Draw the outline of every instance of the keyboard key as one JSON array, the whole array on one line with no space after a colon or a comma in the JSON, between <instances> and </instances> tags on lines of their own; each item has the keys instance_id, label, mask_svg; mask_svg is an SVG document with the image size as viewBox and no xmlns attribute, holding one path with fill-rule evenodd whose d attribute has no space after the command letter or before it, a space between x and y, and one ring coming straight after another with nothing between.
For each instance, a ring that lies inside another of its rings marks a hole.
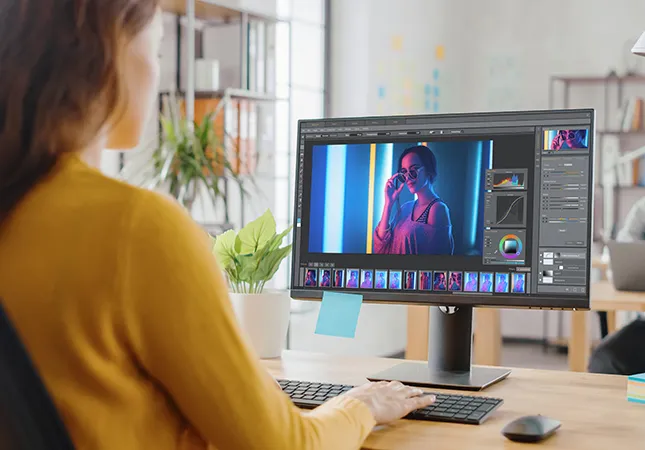
<instances>
[{"instance_id":1,"label":"keyboard key","mask_svg":"<svg viewBox=\"0 0 645 450\"><path fill-rule=\"evenodd\" d=\"M470 414L468 417L468 419L478 420L482 418L485 414L482 412L477 412Z\"/></svg>"}]
</instances>

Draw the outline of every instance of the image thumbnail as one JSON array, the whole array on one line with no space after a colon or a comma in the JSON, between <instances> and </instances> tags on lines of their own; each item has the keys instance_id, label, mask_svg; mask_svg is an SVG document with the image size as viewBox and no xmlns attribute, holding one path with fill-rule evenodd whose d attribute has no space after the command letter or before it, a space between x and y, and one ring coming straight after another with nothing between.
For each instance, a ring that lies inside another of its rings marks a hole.
<instances>
[{"instance_id":1,"label":"image thumbnail","mask_svg":"<svg viewBox=\"0 0 645 450\"><path fill-rule=\"evenodd\" d=\"M348 269L347 272L347 276L346 287L349 288L358 288L359 286L359 270L357 269Z\"/></svg>"},{"instance_id":2,"label":"image thumbnail","mask_svg":"<svg viewBox=\"0 0 645 450\"><path fill-rule=\"evenodd\" d=\"M375 273L375 288L378 289L387 289L387 271L385 270L376 270Z\"/></svg>"},{"instance_id":3,"label":"image thumbnail","mask_svg":"<svg viewBox=\"0 0 645 450\"><path fill-rule=\"evenodd\" d=\"M498 293L505 293L509 292L509 274L507 273L497 273L496 275L495 292Z\"/></svg>"},{"instance_id":4,"label":"image thumbnail","mask_svg":"<svg viewBox=\"0 0 645 450\"><path fill-rule=\"evenodd\" d=\"M525 293L526 291L525 285L526 283L526 275L522 273L514 273L512 277L512 292L515 293Z\"/></svg>"},{"instance_id":5,"label":"image thumbnail","mask_svg":"<svg viewBox=\"0 0 645 450\"><path fill-rule=\"evenodd\" d=\"M405 284L404 289L407 290L412 290L416 289L416 271L406 271L405 274Z\"/></svg>"},{"instance_id":6,"label":"image thumbnail","mask_svg":"<svg viewBox=\"0 0 645 450\"><path fill-rule=\"evenodd\" d=\"M340 269L336 269L338 270L334 270L334 272L333 287L340 288L344 287L344 270Z\"/></svg>"},{"instance_id":7,"label":"image thumbnail","mask_svg":"<svg viewBox=\"0 0 645 450\"><path fill-rule=\"evenodd\" d=\"M419 290L428 291L432 290L432 272L428 271L420 271L419 274Z\"/></svg>"},{"instance_id":8,"label":"image thumbnail","mask_svg":"<svg viewBox=\"0 0 645 450\"><path fill-rule=\"evenodd\" d=\"M582 149L588 149L588 130L584 129L560 129L558 130L548 130L544 131L544 149L558 151Z\"/></svg>"},{"instance_id":9,"label":"image thumbnail","mask_svg":"<svg viewBox=\"0 0 645 450\"><path fill-rule=\"evenodd\" d=\"M479 291L482 292L488 292L492 293L493 291L493 274L491 273L485 272L480 274L480 287Z\"/></svg>"},{"instance_id":10,"label":"image thumbnail","mask_svg":"<svg viewBox=\"0 0 645 450\"><path fill-rule=\"evenodd\" d=\"M305 287L316 287L317 285L317 271L314 269L307 269L306 274L305 281L304 283Z\"/></svg>"},{"instance_id":11,"label":"image thumbnail","mask_svg":"<svg viewBox=\"0 0 645 450\"><path fill-rule=\"evenodd\" d=\"M462 289L462 272L450 272L449 282L448 286L448 290L453 291L461 291Z\"/></svg>"},{"instance_id":12,"label":"image thumbnail","mask_svg":"<svg viewBox=\"0 0 645 450\"><path fill-rule=\"evenodd\" d=\"M320 272L320 287L331 287L331 269L321 269Z\"/></svg>"},{"instance_id":13,"label":"image thumbnail","mask_svg":"<svg viewBox=\"0 0 645 450\"><path fill-rule=\"evenodd\" d=\"M469 292L477 292L478 290L478 273L476 272L465 272L464 281L465 279L464 291Z\"/></svg>"},{"instance_id":14,"label":"image thumbnail","mask_svg":"<svg viewBox=\"0 0 645 450\"><path fill-rule=\"evenodd\" d=\"M390 289L396 290L400 290L402 286L401 282L402 272L400 271L390 271L389 278L389 285Z\"/></svg>"},{"instance_id":15,"label":"image thumbnail","mask_svg":"<svg viewBox=\"0 0 645 450\"><path fill-rule=\"evenodd\" d=\"M370 270L362 270L361 283L361 288L364 289L371 289L373 286L372 271Z\"/></svg>"},{"instance_id":16,"label":"image thumbnail","mask_svg":"<svg viewBox=\"0 0 645 450\"><path fill-rule=\"evenodd\" d=\"M440 271L438 272L434 272L433 290L438 291L446 291L447 289L447 277L446 272Z\"/></svg>"}]
</instances>

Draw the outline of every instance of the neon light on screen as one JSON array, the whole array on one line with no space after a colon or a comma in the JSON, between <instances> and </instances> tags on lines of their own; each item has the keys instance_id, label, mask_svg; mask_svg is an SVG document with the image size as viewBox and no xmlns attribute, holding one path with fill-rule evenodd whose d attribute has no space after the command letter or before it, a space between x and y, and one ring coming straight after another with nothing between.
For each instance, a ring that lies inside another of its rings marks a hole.
<instances>
[{"instance_id":1,"label":"neon light on screen","mask_svg":"<svg viewBox=\"0 0 645 450\"><path fill-rule=\"evenodd\" d=\"M327 151L326 178L328 180L325 187L325 208L323 234L323 242L322 244L324 253L343 253L343 235L342 237L345 196L346 161L347 145L330 145Z\"/></svg>"}]
</instances>

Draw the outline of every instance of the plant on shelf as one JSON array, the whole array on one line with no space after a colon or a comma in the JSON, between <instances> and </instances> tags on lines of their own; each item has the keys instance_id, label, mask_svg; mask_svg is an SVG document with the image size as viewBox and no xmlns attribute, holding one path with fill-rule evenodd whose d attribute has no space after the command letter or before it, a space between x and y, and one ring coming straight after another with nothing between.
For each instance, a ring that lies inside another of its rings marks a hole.
<instances>
[{"instance_id":1,"label":"plant on shelf","mask_svg":"<svg viewBox=\"0 0 645 450\"><path fill-rule=\"evenodd\" d=\"M243 196L246 195L241 178L228 158L222 138L217 132L215 124L215 113L206 114L200 122L188 120L181 110L181 104L173 94L162 96L162 112L159 119L161 131L159 138L149 152L142 152L143 163L136 163L126 166L122 172L122 177L129 181L149 189L165 191L180 202L191 213L197 198L210 202L216 209L220 204L224 223L229 223L229 207L226 192L223 186L228 179L238 184Z\"/></svg>"},{"instance_id":2,"label":"plant on shelf","mask_svg":"<svg viewBox=\"0 0 645 450\"><path fill-rule=\"evenodd\" d=\"M263 215L248 224L237 233L233 230L229 230L214 238L214 244L213 251L226 275L231 292L242 294L259 294L263 292L265 284L271 280L277 271L281 262L289 255L291 248L291 244L281 247L282 242L289 233L293 227L288 228L281 233L277 233L275 219L269 209Z\"/></svg>"}]
</instances>

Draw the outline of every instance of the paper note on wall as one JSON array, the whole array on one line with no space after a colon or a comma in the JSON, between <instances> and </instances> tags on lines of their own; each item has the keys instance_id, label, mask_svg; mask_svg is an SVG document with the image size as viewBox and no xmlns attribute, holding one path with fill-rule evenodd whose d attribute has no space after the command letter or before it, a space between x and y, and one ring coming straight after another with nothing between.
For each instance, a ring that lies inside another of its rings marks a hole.
<instances>
[{"instance_id":1,"label":"paper note on wall","mask_svg":"<svg viewBox=\"0 0 645 450\"><path fill-rule=\"evenodd\" d=\"M443 45L437 45L435 49L435 56L436 60L440 61L444 59L445 55L445 49Z\"/></svg>"},{"instance_id":2,"label":"paper note on wall","mask_svg":"<svg viewBox=\"0 0 645 450\"><path fill-rule=\"evenodd\" d=\"M393 50L396 51L401 51L403 47L403 37L400 35L393 35L391 39L391 45Z\"/></svg>"}]
</instances>

